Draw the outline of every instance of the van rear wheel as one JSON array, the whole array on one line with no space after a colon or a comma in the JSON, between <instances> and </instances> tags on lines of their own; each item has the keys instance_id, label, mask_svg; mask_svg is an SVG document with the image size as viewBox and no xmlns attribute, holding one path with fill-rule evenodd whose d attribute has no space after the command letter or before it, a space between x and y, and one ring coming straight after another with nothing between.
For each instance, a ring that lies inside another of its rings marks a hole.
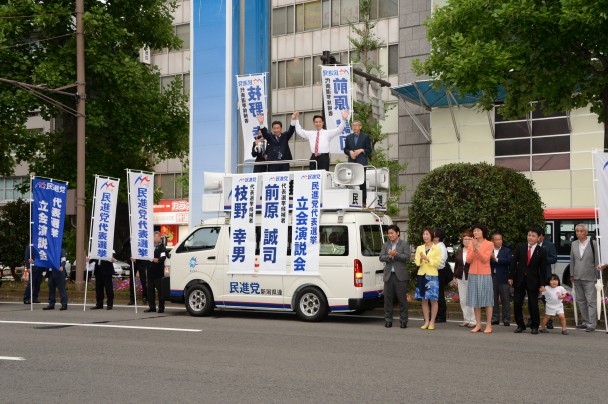
<instances>
[{"instance_id":1,"label":"van rear wheel","mask_svg":"<svg viewBox=\"0 0 608 404\"><path fill-rule=\"evenodd\" d=\"M210 289L205 285L195 284L188 289L185 301L186 308L190 315L195 316L206 316L212 312L214 305L213 299Z\"/></svg>"},{"instance_id":2,"label":"van rear wheel","mask_svg":"<svg viewBox=\"0 0 608 404\"><path fill-rule=\"evenodd\" d=\"M323 320L328 315L328 306L325 297L318 289L311 287L306 287L299 292L296 299L296 304L295 311L300 319L306 321L314 322Z\"/></svg>"}]
</instances>

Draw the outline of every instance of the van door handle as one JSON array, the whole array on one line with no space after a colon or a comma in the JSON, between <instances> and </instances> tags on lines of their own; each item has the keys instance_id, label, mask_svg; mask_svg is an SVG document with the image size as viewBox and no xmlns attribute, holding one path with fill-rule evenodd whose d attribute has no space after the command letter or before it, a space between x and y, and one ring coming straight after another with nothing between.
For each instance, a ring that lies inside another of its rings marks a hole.
<instances>
[{"instance_id":1,"label":"van door handle","mask_svg":"<svg viewBox=\"0 0 608 404\"><path fill-rule=\"evenodd\" d=\"M206 259L208 260L214 260L217 258L215 256L211 256Z\"/></svg>"},{"instance_id":2,"label":"van door handle","mask_svg":"<svg viewBox=\"0 0 608 404\"><path fill-rule=\"evenodd\" d=\"M384 271L384 269L380 269L382 270L376 270L376 274L383 273Z\"/></svg>"}]
</instances>

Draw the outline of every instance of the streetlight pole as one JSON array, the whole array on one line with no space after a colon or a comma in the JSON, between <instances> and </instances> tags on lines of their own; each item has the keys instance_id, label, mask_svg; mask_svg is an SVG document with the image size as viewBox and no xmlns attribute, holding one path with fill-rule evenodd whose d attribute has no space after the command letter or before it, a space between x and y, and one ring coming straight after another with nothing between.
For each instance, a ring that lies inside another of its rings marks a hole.
<instances>
[{"instance_id":1,"label":"streetlight pole","mask_svg":"<svg viewBox=\"0 0 608 404\"><path fill-rule=\"evenodd\" d=\"M85 105L86 99L85 76L84 23L83 24L84 4L84 0L76 0L76 63L77 75L76 79L77 85L77 163L76 200L76 261L77 265L76 272L76 287L77 291L82 291L84 284L85 254L85 146Z\"/></svg>"}]
</instances>

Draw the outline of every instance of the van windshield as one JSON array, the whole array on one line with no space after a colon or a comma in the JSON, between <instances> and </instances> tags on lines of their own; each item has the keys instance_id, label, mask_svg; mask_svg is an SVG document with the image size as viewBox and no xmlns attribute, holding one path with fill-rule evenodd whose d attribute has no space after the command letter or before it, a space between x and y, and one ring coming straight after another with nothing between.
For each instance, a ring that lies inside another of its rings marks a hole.
<instances>
[{"instance_id":1,"label":"van windshield","mask_svg":"<svg viewBox=\"0 0 608 404\"><path fill-rule=\"evenodd\" d=\"M386 237L388 226L384 225L382 227L379 225L360 225L361 248L361 252L363 256L379 256L380 254L383 243L383 233Z\"/></svg>"}]
</instances>

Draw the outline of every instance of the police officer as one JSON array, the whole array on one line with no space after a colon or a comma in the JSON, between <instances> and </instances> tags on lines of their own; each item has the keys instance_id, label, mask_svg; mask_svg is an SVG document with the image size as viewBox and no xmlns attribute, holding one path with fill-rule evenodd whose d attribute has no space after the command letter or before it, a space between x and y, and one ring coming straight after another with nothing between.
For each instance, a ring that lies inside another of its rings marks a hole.
<instances>
[{"instance_id":1,"label":"police officer","mask_svg":"<svg viewBox=\"0 0 608 404\"><path fill-rule=\"evenodd\" d=\"M113 280L114 268L113 264L116 260L113 250L113 255L111 261L99 259L94 260L94 272L96 280L96 305L90 309L92 310L99 309L103 309L104 293L104 289L107 299L107 303L106 307L108 311L113 309L114 292L113 289Z\"/></svg>"},{"instance_id":2,"label":"police officer","mask_svg":"<svg viewBox=\"0 0 608 404\"><path fill-rule=\"evenodd\" d=\"M45 310L54 310L56 299L55 297L56 289L59 290L61 305L60 311L67 310L68 300L67 292L65 287L66 273L65 269L66 263L66 253L64 249L61 249L61 256L59 268L49 268L47 273L48 275L48 280L49 296L48 305L42 309Z\"/></svg>"},{"instance_id":3,"label":"police officer","mask_svg":"<svg viewBox=\"0 0 608 404\"><path fill-rule=\"evenodd\" d=\"M154 257L148 268L147 280L148 282L148 297L149 309L144 310L144 312L156 312L156 301L155 291L158 291L158 313L163 313L165 306L161 290L161 284L164 273L164 264L166 257L166 249L161 239L161 235L159 231L154 231L154 243L155 247L154 252Z\"/></svg>"}]
</instances>

